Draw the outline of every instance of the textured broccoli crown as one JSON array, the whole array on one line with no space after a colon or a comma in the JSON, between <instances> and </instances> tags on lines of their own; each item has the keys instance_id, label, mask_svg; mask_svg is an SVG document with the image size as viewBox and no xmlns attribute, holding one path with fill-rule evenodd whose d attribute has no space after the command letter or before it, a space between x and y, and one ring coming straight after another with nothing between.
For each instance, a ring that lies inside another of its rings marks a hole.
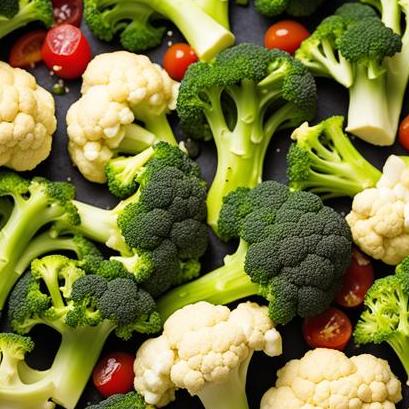
<instances>
[{"instance_id":1,"label":"textured broccoli crown","mask_svg":"<svg viewBox=\"0 0 409 409\"><path fill-rule=\"evenodd\" d=\"M117 33L120 33L120 41L124 48L130 51L135 52L142 51L156 46L160 44L162 40L165 28L152 25L155 13L150 7L130 0L105 2L101 0L84 0L84 16L87 23L93 33L100 39L106 41L111 41Z\"/></svg>"},{"instance_id":2,"label":"textured broccoli crown","mask_svg":"<svg viewBox=\"0 0 409 409\"><path fill-rule=\"evenodd\" d=\"M11 19L19 10L19 0L2 0L0 4L0 16L3 16L9 19Z\"/></svg>"},{"instance_id":3,"label":"textured broccoli crown","mask_svg":"<svg viewBox=\"0 0 409 409\"><path fill-rule=\"evenodd\" d=\"M335 15L342 17L347 23L353 23L358 22L364 19L374 17L378 17L376 11L370 6L359 3L345 3L336 10Z\"/></svg>"},{"instance_id":4,"label":"textured broccoli crown","mask_svg":"<svg viewBox=\"0 0 409 409\"><path fill-rule=\"evenodd\" d=\"M329 198L343 196L354 196L362 190L375 186L382 173L364 159L352 144L348 137L343 131L343 117L337 116L329 118L317 125L310 127L305 123L293 132L292 139L296 141L290 148L287 157L289 185L292 191L307 190L320 195L324 198Z\"/></svg>"},{"instance_id":5,"label":"textured broccoli crown","mask_svg":"<svg viewBox=\"0 0 409 409\"><path fill-rule=\"evenodd\" d=\"M367 66L370 71L377 75L384 72L384 68L382 67L382 63L385 57L390 57L401 51L402 45L402 41L399 35L393 32L390 28L385 26L381 20L377 17L372 17L361 20L350 27L339 40L339 49L342 55L349 61Z\"/></svg>"},{"instance_id":6,"label":"textured broccoli crown","mask_svg":"<svg viewBox=\"0 0 409 409\"><path fill-rule=\"evenodd\" d=\"M261 14L262 14L268 17L271 17L279 15L285 12L289 2L289 0L256 0L255 3L256 10Z\"/></svg>"},{"instance_id":7,"label":"textured broccoli crown","mask_svg":"<svg viewBox=\"0 0 409 409\"><path fill-rule=\"evenodd\" d=\"M324 0L310 0L306 1L302 0L256 0L255 5L258 12L268 17L271 17L279 15L285 12L290 15L299 17L304 16L308 16L314 13L318 7L322 4Z\"/></svg>"},{"instance_id":8,"label":"textured broccoli crown","mask_svg":"<svg viewBox=\"0 0 409 409\"><path fill-rule=\"evenodd\" d=\"M34 348L34 344L31 338L19 335L12 333L0 333L0 355L6 355L18 360L24 360L25 354L31 352Z\"/></svg>"},{"instance_id":9,"label":"textured broccoli crown","mask_svg":"<svg viewBox=\"0 0 409 409\"><path fill-rule=\"evenodd\" d=\"M11 196L18 197L25 194L29 191L30 182L22 177L16 173L7 171L5 172L1 172L0 177L0 196Z\"/></svg>"},{"instance_id":10,"label":"textured broccoli crown","mask_svg":"<svg viewBox=\"0 0 409 409\"><path fill-rule=\"evenodd\" d=\"M122 395L119 394L110 396L108 399L102 401L97 404L93 405L87 407L87 409L155 409L151 406L146 404L143 399L138 393L134 392L130 392L130 393Z\"/></svg>"},{"instance_id":11,"label":"textured broccoli crown","mask_svg":"<svg viewBox=\"0 0 409 409\"><path fill-rule=\"evenodd\" d=\"M93 243L82 236L83 235L75 234L72 239L79 259L82 260L88 257L91 257L102 258L102 254L101 253L98 249Z\"/></svg>"}]
</instances>

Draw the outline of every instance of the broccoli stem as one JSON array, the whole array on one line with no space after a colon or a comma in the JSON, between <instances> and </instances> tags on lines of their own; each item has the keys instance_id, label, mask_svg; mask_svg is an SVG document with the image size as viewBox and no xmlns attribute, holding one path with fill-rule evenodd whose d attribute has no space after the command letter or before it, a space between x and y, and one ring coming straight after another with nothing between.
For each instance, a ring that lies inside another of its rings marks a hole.
<instances>
[{"instance_id":1,"label":"broccoli stem","mask_svg":"<svg viewBox=\"0 0 409 409\"><path fill-rule=\"evenodd\" d=\"M392 347L402 364L405 370L408 377L409 377L409 332L403 333L399 330L398 332L387 340L387 343ZM409 378L407 381L407 385L409 385Z\"/></svg>"},{"instance_id":2,"label":"broccoli stem","mask_svg":"<svg viewBox=\"0 0 409 409\"><path fill-rule=\"evenodd\" d=\"M142 119L148 131L152 132L156 137L155 143L161 141L169 143L171 145L178 145L176 140L172 129L169 124L166 114L162 114L157 116L151 117L153 116L147 116Z\"/></svg>"},{"instance_id":3,"label":"broccoli stem","mask_svg":"<svg viewBox=\"0 0 409 409\"><path fill-rule=\"evenodd\" d=\"M368 72L365 67L358 65L355 76L355 80L349 91L350 96L348 116L348 124L346 130L368 142L377 145L388 146L393 144L395 137L395 133L390 121L387 96L386 75L381 75L373 79L368 79Z\"/></svg>"},{"instance_id":4,"label":"broccoli stem","mask_svg":"<svg viewBox=\"0 0 409 409\"><path fill-rule=\"evenodd\" d=\"M173 22L183 34L187 41L193 48L200 59L205 61L209 61L221 51L234 43L234 36L231 32L221 25L206 13L196 4L191 0L137 0L141 3L147 5Z\"/></svg>"},{"instance_id":5,"label":"broccoli stem","mask_svg":"<svg viewBox=\"0 0 409 409\"><path fill-rule=\"evenodd\" d=\"M229 16L229 0L194 0L205 12L216 20L220 24L229 30L230 29Z\"/></svg>"},{"instance_id":6,"label":"broccoli stem","mask_svg":"<svg viewBox=\"0 0 409 409\"><path fill-rule=\"evenodd\" d=\"M205 386L197 395L206 409L247 409L249 408L245 390L247 369L253 353L250 353L248 358L230 374L228 380L222 383L212 383Z\"/></svg>"},{"instance_id":7,"label":"broccoli stem","mask_svg":"<svg viewBox=\"0 0 409 409\"><path fill-rule=\"evenodd\" d=\"M143 127L136 124L129 124L124 127L125 135L116 151L117 153L130 154L136 154L148 148L154 144L157 140L157 136Z\"/></svg>"},{"instance_id":8,"label":"broccoli stem","mask_svg":"<svg viewBox=\"0 0 409 409\"><path fill-rule=\"evenodd\" d=\"M7 222L0 231L0 309L1 311L10 291L14 285L19 276L16 272L15 268L20 259L24 254L28 245L37 232L45 225L57 219L64 211L55 206L48 206L48 198L46 192L35 192L26 200L17 196L15 199L15 207Z\"/></svg>"},{"instance_id":9,"label":"broccoli stem","mask_svg":"<svg viewBox=\"0 0 409 409\"><path fill-rule=\"evenodd\" d=\"M78 328L70 330L65 327L61 332L62 340L48 375L47 376L54 380L55 390L53 393L53 400L67 409L74 409L88 381L94 367L99 357L106 340L110 333L115 329L115 325L109 321L104 321L96 327L90 327Z\"/></svg>"},{"instance_id":10,"label":"broccoli stem","mask_svg":"<svg viewBox=\"0 0 409 409\"><path fill-rule=\"evenodd\" d=\"M160 298L157 304L158 311L164 321L177 310L187 305L201 301L206 301L215 304L226 304L259 293L259 285L252 282L248 275L244 271L244 262L248 245L243 241L241 241L238 249L234 254L226 256L224 260L224 265L213 271L193 281L176 288L172 290Z\"/></svg>"}]
</instances>

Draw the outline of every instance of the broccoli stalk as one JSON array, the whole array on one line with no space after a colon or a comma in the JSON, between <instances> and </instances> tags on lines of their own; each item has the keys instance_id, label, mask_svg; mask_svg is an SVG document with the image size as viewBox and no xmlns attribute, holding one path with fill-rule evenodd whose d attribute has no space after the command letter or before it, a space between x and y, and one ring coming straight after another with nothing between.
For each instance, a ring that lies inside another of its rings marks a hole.
<instances>
[{"instance_id":1,"label":"broccoli stalk","mask_svg":"<svg viewBox=\"0 0 409 409\"><path fill-rule=\"evenodd\" d=\"M376 280L368 292L365 299L365 308L356 326L354 333L355 342L358 344L365 344L372 343L379 344L386 341L393 349L399 358L409 378L409 258L405 258L399 266L397 266L395 275L389 276Z\"/></svg>"},{"instance_id":2,"label":"broccoli stalk","mask_svg":"<svg viewBox=\"0 0 409 409\"><path fill-rule=\"evenodd\" d=\"M2 1L0 5L0 39L13 31L14 31L34 21L40 21L48 27L52 25L53 21L53 13L51 0L8 0L6 1Z\"/></svg>"},{"instance_id":3,"label":"broccoli stalk","mask_svg":"<svg viewBox=\"0 0 409 409\"><path fill-rule=\"evenodd\" d=\"M10 196L14 202L12 211L0 232L0 309L2 309L12 287L19 277L19 273L15 271L16 266L24 255L32 240L41 229L51 223L64 220L74 225L80 222L76 209L71 202L74 195L74 190L72 186L66 183L56 182L50 182L41 178L35 178L30 182L11 172L2 172L0 176L0 196ZM51 251L56 247L51 246Z\"/></svg>"},{"instance_id":4,"label":"broccoli stalk","mask_svg":"<svg viewBox=\"0 0 409 409\"><path fill-rule=\"evenodd\" d=\"M295 142L290 148L287 158L289 185L293 191L306 190L317 194L325 199L346 196L354 197L358 193L367 188L374 187L381 176L381 172L364 159L356 149L343 131L343 117L337 116L328 119L315 126L309 127L307 122L293 132L292 138Z\"/></svg>"},{"instance_id":5,"label":"broccoli stalk","mask_svg":"<svg viewBox=\"0 0 409 409\"><path fill-rule=\"evenodd\" d=\"M302 121L311 119L315 112L316 92L313 79L304 67L287 54L277 50L271 51L252 44L242 44L222 52L211 64L198 63L191 66L182 81L177 103L177 109L185 131L194 137L208 139L213 137L216 145L218 157L216 173L208 194L208 223L216 232L219 214L224 196L239 187L254 187L262 180L263 162L270 141L276 130L299 125Z\"/></svg>"},{"instance_id":6,"label":"broccoli stalk","mask_svg":"<svg viewBox=\"0 0 409 409\"><path fill-rule=\"evenodd\" d=\"M338 289L344 272L349 263L351 255L351 235L345 220L331 209L324 206L319 198L311 193L299 192L290 192L287 187L274 182L264 182L253 189L241 188L229 194L225 199L219 221L219 231L225 239L240 238L240 244L235 253L226 257L223 266L195 280L170 291L158 300L158 310L164 320L182 306L203 300L217 304L229 303L251 295L260 295L268 300L271 319L278 323L285 324L297 315L303 317L315 315L326 309L332 300Z\"/></svg>"},{"instance_id":7,"label":"broccoli stalk","mask_svg":"<svg viewBox=\"0 0 409 409\"><path fill-rule=\"evenodd\" d=\"M205 60L210 60L220 51L234 43L234 35L203 10L195 1L189 0L138 0L130 1L108 0L85 0L85 18L90 28L98 38L110 40L117 31L124 29L121 34L121 40L123 46L134 51L146 49L152 44L158 45L163 33L162 29L155 29L150 22L151 16L155 13L172 21L182 33L193 48L200 59Z\"/></svg>"},{"instance_id":8,"label":"broccoli stalk","mask_svg":"<svg viewBox=\"0 0 409 409\"><path fill-rule=\"evenodd\" d=\"M50 401L57 403L68 409L74 409L88 381L90 375L108 336L114 331L121 338L128 339L134 331L152 333L161 329L161 322L155 310L154 301L148 293L138 288L133 279L121 277L122 271L114 267L111 271L116 271L117 275L113 274L108 278L101 275L87 274L78 265L78 263L65 257L56 255L34 260L31 266L31 271L22 277L13 290L9 305L9 316L12 328L21 335L27 334L34 326L41 324L52 328L61 335L61 342L50 369L36 372L34 377L30 375L31 368L25 364L28 375L23 384L12 384L0 385L0 396L7 402L13 402L14 407L25 407L25 400L40 394L43 400L41 405L37 402L39 408L53 407ZM47 384L47 390L42 388Z\"/></svg>"},{"instance_id":9,"label":"broccoli stalk","mask_svg":"<svg viewBox=\"0 0 409 409\"><path fill-rule=\"evenodd\" d=\"M230 29L229 16L229 2L224 0L194 0L201 8L204 11L216 21L220 24L227 29Z\"/></svg>"}]
</instances>

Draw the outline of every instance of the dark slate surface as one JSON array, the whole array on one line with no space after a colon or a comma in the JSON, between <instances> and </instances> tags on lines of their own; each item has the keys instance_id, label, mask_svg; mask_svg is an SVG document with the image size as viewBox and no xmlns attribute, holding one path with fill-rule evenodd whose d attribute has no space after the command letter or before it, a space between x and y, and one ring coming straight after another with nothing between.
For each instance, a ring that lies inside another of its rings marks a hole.
<instances>
[{"instance_id":1,"label":"dark slate surface","mask_svg":"<svg viewBox=\"0 0 409 409\"><path fill-rule=\"evenodd\" d=\"M76 186L78 199L103 207L109 207L115 203L115 199L110 195L105 187L87 182L72 166L66 150L66 134L65 117L68 107L79 97L80 81L69 83L70 93L56 98L58 122L58 130L55 134L52 153L48 160L36 169L35 174L43 175L53 180L71 180ZM300 321L296 320L284 328L280 328L284 345L284 354L277 358L269 358L260 353L254 355L247 378L247 391L251 409L259 408L259 404L262 394L274 383L276 370L283 366L289 359L300 358L308 348L303 340ZM237 37L237 42L253 42L261 44L265 30L274 21L259 16L252 7L243 8L232 6L232 27ZM341 87L329 80L318 79L319 98L318 121L334 114L346 114L347 106L347 92ZM276 135L270 146L265 163L265 179L274 179L282 182L286 182L286 172L285 157L289 143L289 132L283 132ZM31 362L43 370L51 363L52 352L57 349L59 337L44 328L36 328L32 334L37 343L37 347L31 357ZM397 359L387 346L372 346L364 348L356 348L351 341L346 351L349 355L366 352L372 353L388 360L393 370L402 379L405 398L404 402L398 405L399 409L407 408L409 404L409 391L405 385L406 379L403 369ZM388 148L377 148L356 140L356 144L363 154L379 168L390 153L404 153L398 145ZM203 260L203 271L208 271L221 264L225 253L234 249L233 245L229 248L212 237L210 248ZM216 164L215 150L211 143L201 145L201 154L198 159L206 179L211 180ZM311 29L325 16L329 14L345 1L341 0L329 0L317 15L301 21ZM198 399L189 397L187 393L180 391L177 396L177 402L167 406L172 409L197 409L202 407ZM125 343L111 337L105 346L105 350L122 350L135 351L137 346L144 340L140 337L135 337L130 341ZM102 43L95 39L84 25L83 29L90 41L94 55L119 49L119 45ZM96 402L101 398L90 383L76 409L84 409L89 402ZM43 66L39 66L34 71L39 83L49 89L55 81ZM165 38L162 47L147 53L153 60L160 63L168 42L180 39L175 33L172 38ZM331 202L338 211L348 211L350 204L349 200ZM0 42L0 57L5 58L12 36ZM376 264L376 271L380 275L389 271L384 265ZM177 118L172 118L179 136L183 136L177 128ZM350 314L355 320L359 315L359 310ZM408 111L406 103L404 110L404 115ZM3 323L3 330L8 326Z\"/></svg>"}]
</instances>

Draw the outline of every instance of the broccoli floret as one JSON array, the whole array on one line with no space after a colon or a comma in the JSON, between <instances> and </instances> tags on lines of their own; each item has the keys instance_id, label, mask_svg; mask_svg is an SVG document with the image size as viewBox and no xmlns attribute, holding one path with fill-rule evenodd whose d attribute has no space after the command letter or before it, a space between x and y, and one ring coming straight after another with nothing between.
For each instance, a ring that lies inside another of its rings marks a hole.
<instances>
[{"instance_id":1,"label":"broccoli floret","mask_svg":"<svg viewBox=\"0 0 409 409\"><path fill-rule=\"evenodd\" d=\"M13 31L14 31L26 25L31 22L38 21L42 22L45 26L50 27L53 22L53 12L51 0L2 0L0 6L0 39Z\"/></svg>"},{"instance_id":2,"label":"broccoli floret","mask_svg":"<svg viewBox=\"0 0 409 409\"><path fill-rule=\"evenodd\" d=\"M349 89L349 107L347 131L352 133L369 142L378 145L391 145L394 141L398 121L394 113L396 100L402 101L400 95L404 92L394 85L399 82L401 88L406 88L407 78L391 81L388 77L396 75L396 66L389 63L391 59L398 58L402 47L402 39L381 21L374 10L369 6L357 3L344 4L333 15L325 19L311 36L303 42L296 55L316 75L331 77L339 83Z\"/></svg>"},{"instance_id":3,"label":"broccoli floret","mask_svg":"<svg viewBox=\"0 0 409 409\"><path fill-rule=\"evenodd\" d=\"M22 335L26 334L37 325L45 325L57 331L61 336L61 343L49 370L39 371L31 384L21 385L20 407L27 407L22 404L23 396L42 390L43 385L48 385L47 399L59 404L68 409L73 409L80 397L109 334L115 331L118 336L127 340L134 331L152 333L160 330L161 322L152 297L145 291L139 288L133 279L111 276L109 279L98 275L88 274L80 267L80 263L62 256L53 255L34 260L29 271L18 282L12 292L9 303L9 319L13 330ZM13 390L5 387L0 392L3 401L13 398Z\"/></svg>"},{"instance_id":4,"label":"broccoli floret","mask_svg":"<svg viewBox=\"0 0 409 409\"><path fill-rule=\"evenodd\" d=\"M264 157L271 138L278 129L294 127L314 116L316 104L316 90L313 78L302 65L285 52L267 49L253 44L240 44L219 54L213 63L196 63L189 68L181 84L177 104L177 110L186 133L193 137L205 139L214 138L218 154L218 163L215 177L210 188L207 202L208 208L208 224L217 231L217 223L224 196L239 187L254 187L261 181Z\"/></svg>"},{"instance_id":5,"label":"broccoli floret","mask_svg":"<svg viewBox=\"0 0 409 409\"><path fill-rule=\"evenodd\" d=\"M268 17L271 17L279 15L285 12L290 15L299 17L304 16L308 16L314 13L318 8L325 0L307 0L309 1L301 0L255 0L255 6L257 11L262 14Z\"/></svg>"},{"instance_id":6,"label":"broccoli floret","mask_svg":"<svg viewBox=\"0 0 409 409\"><path fill-rule=\"evenodd\" d=\"M252 295L260 295L267 299L271 318L277 323L285 324L296 316L306 317L315 315L325 310L331 302L340 286L344 272L351 260L351 233L343 217L330 208L325 207L318 196L305 192L290 192L286 186L272 181L262 183L253 189L241 189L228 195L225 199L219 221L219 231L224 238L240 239L239 247L234 254L226 256L223 266L191 282L172 290L158 300L158 310L164 320L182 306L202 300L217 304L225 304Z\"/></svg>"},{"instance_id":7,"label":"broccoli floret","mask_svg":"<svg viewBox=\"0 0 409 409\"><path fill-rule=\"evenodd\" d=\"M52 182L42 178L34 178L29 181L12 172L0 172L0 196L13 201L13 207L7 221L0 231L0 310L1 310L10 291L21 272L16 271L16 264L27 267L32 259L28 259L29 254L24 255L38 232L51 223L58 221L64 221L73 225L79 224L80 220L76 209L71 201L74 196L74 187L68 183ZM51 250L58 248L57 244L49 246L49 244L45 247ZM37 253L36 255L45 253Z\"/></svg>"},{"instance_id":8,"label":"broccoli floret","mask_svg":"<svg viewBox=\"0 0 409 409\"><path fill-rule=\"evenodd\" d=\"M347 135L343 131L343 117L337 116L328 119L315 126L309 127L307 122L293 132L292 138L295 142L290 148L287 156L289 185L292 191L306 190L317 194L325 199L346 196L354 197L358 193L367 188L374 187L381 176L381 172L364 159L351 142Z\"/></svg>"},{"instance_id":9,"label":"broccoli floret","mask_svg":"<svg viewBox=\"0 0 409 409\"><path fill-rule=\"evenodd\" d=\"M405 258L399 266L397 266L395 274L376 280L367 293L364 304L365 308L356 326L354 333L354 339L357 344L365 344L372 343L379 344L386 341L393 349L398 356L409 377L409 258Z\"/></svg>"},{"instance_id":10,"label":"broccoli floret","mask_svg":"<svg viewBox=\"0 0 409 409\"><path fill-rule=\"evenodd\" d=\"M104 400L97 404L89 406L85 409L155 409L152 406L145 403L143 398L136 392L132 392L122 395L118 394L110 396L108 399Z\"/></svg>"},{"instance_id":11,"label":"broccoli floret","mask_svg":"<svg viewBox=\"0 0 409 409\"><path fill-rule=\"evenodd\" d=\"M57 230L77 232L91 239L104 244L120 253L120 257L113 258L120 262L133 274L135 279L154 296L161 294L176 282L180 282L182 272L186 272L186 278L191 277L191 270L183 267L187 264L196 264L207 248L208 236L206 222L206 182L201 178L199 166L177 147L161 142L153 147L154 155L143 167L136 178L140 188L131 196L122 201L112 210L107 210L76 201L73 202L78 210L81 220L80 225L71 225L67 223L60 223L55 226Z\"/></svg>"},{"instance_id":12,"label":"broccoli floret","mask_svg":"<svg viewBox=\"0 0 409 409\"><path fill-rule=\"evenodd\" d=\"M121 43L127 49L134 52L141 51L159 45L163 36L164 28L155 26L151 23L159 17L168 19L178 27L201 60L210 60L220 51L234 43L234 36L229 30L210 15L194 0L180 0L176 3L172 0L84 0L84 15L87 23L94 34L99 38L106 41L110 41L116 33L121 31ZM209 7L209 0L207 0L205 9Z\"/></svg>"}]
</instances>

